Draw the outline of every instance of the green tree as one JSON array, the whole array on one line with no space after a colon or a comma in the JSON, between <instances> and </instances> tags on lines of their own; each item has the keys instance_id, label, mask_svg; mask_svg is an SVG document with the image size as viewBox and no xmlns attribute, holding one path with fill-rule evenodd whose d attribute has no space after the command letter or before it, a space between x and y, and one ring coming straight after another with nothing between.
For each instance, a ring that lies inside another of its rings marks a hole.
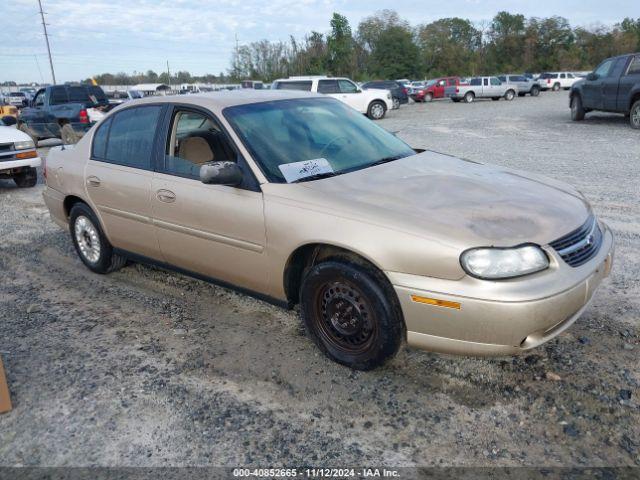
<instances>
[{"instance_id":1,"label":"green tree","mask_svg":"<svg viewBox=\"0 0 640 480\"><path fill-rule=\"evenodd\" d=\"M481 45L481 34L468 19L457 18L445 18L419 27L417 36L423 69L428 76L455 75L466 75L479 73L477 63L476 65L478 50Z\"/></svg>"},{"instance_id":2,"label":"green tree","mask_svg":"<svg viewBox=\"0 0 640 480\"><path fill-rule=\"evenodd\" d=\"M400 26L391 26L382 31L373 45L370 60L370 70L372 74L380 78L388 79L407 78L414 78L419 75L418 61L419 55L419 50L413 39L411 32Z\"/></svg>"},{"instance_id":3,"label":"green tree","mask_svg":"<svg viewBox=\"0 0 640 480\"><path fill-rule=\"evenodd\" d=\"M332 75L339 75L352 76L354 71L355 49L350 25L346 17L338 13L334 13L330 23L331 31L327 38L327 65Z\"/></svg>"}]
</instances>

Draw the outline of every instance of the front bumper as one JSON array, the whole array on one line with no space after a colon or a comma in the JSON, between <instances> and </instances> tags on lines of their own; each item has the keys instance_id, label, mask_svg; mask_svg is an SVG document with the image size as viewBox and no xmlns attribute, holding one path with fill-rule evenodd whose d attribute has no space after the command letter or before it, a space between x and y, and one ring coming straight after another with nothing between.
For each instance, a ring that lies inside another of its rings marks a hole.
<instances>
[{"instance_id":1,"label":"front bumper","mask_svg":"<svg viewBox=\"0 0 640 480\"><path fill-rule=\"evenodd\" d=\"M609 275L613 263L614 249L613 234L603 223L603 243L597 255L588 262L577 268L568 266L551 248L546 251L552 261L549 270L533 275L505 281L484 281L466 277L459 281L443 280L391 272L387 272L397 294L406 323L408 344L418 348L446 353L469 355L512 355L537 347L566 330L585 311L599 284ZM441 300L446 306L415 302L416 297Z\"/></svg>"},{"instance_id":2,"label":"front bumper","mask_svg":"<svg viewBox=\"0 0 640 480\"><path fill-rule=\"evenodd\" d=\"M40 157L36 157L27 159L17 159L13 156L0 156L0 174L4 171L27 167L31 167L35 168L41 166L41 161Z\"/></svg>"}]
</instances>

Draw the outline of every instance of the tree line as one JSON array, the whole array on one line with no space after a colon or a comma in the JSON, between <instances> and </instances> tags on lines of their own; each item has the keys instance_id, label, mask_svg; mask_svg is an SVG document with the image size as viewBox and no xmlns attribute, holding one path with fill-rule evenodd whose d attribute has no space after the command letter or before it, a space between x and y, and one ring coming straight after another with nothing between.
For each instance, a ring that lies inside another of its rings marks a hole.
<instances>
[{"instance_id":1,"label":"tree line","mask_svg":"<svg viewBox=\"0 0 640 480\"><path fill-rule=\"evenodd\" d=\"M147 82L178 83L222 83L250 79L267 81L293 75L329 74L349 77L357 80L411 78L429 78L445 75L473 75L515 72L539 72L551 70L590 70L606 57L640 50L640 19L627 18L613 25L588 28L571 26L566 18L558 16L543 18L532 17L501 11L491 20L475 23L463 18L445 18L413 27L393 10L382 10L362 20L354 31L345 16L334 12L327 33L312 31L301 40L291 37L286 41L263 40L239 46L232 53L231 66L227 73L195 77L186 72L179 72L170 78L166 72L160 74L150 71L145 74L105 74L94 77L101 84L127 84Z\"/></svg>"}]
</instances>

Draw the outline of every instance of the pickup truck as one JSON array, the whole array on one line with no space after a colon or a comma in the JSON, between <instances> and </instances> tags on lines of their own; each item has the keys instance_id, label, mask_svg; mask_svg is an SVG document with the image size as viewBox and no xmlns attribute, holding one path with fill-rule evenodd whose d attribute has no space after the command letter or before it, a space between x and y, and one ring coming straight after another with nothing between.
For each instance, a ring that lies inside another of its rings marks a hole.
<instances>
[{"instance_id":1,"label":"pickup truck","mask_svg":"<svg viewBox=\"0 0 640 480\"><path fill-rule=\"evenodd\" d=\"M579 122L585 118L585 114L591 111L600 111L621 113L629 117L631 128L640 129L640 53L635 53L609 58L605 60L591 73L585 78L575 83L571 88L570 96L571 119Z\"/></svg>"},{"instance_id":2,"label":"pickup truck","mask_svg":"<svg viewBox=\"0 0 640 480\"><path fill-rule=\"evenodd\" d=\"M37 173L36 168L41 165L41 160L36 150L34 143L30 137L24 133L15 129L14 126L16 121L14 117L8 116L0 120L0 179L13 179L15 183L18 187L34 187L37 183Z\"/></svg>"},{"instance_id":3,"label":"pickup truck","mask_svg":"<svg viewBox=\"0 0 640 480\"><path fill-rule=\"evenodd\" d=\"M518 90L515 86L502 83L497 77L492 76L490 77L487 76L471 78L468 84L462 84L455 86L450 86L445 89L445 96L451 98L452 101L459 102L463 99L465 103L471 103L477 98L490 98L495 101L501 98L510 101L516 97Z\"/></svg>"},{"instance_id":4,"label":"pickup truck","mask_svg":"<svg viewBox=\"0 0 640 480\"><path fill-rule=\"evenodd\" d=\"M75 144L90 129L93 124L101 118L102 112L110 105L107 98L100 86L88 85L55 85L40 89L29 103L29 107L23 109L18 119L18 129L30 135L35 142L41 139L59 138L66 144Z\"/></svg>"},{"instance_id":5,"label":"pickup truck","mask_svg":"<svg viewBox=\"0 0 640 480\"><path fill-rule=\"evenodd\" d=\"M427 82L423 88L415 92L411 95L412 99L417 102L429 102L437 98L443 98L445 95L445 91L447 87L459 85L460 81L459 77L442 77L440 78L432 79Z\"/></svg>"}]
</instances>

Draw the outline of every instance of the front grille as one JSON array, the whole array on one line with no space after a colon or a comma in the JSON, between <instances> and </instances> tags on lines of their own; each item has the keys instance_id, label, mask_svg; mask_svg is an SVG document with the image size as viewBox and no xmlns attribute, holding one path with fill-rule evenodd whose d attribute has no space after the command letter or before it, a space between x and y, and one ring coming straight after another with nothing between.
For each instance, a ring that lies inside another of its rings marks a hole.
<instances>
[{"instance_id":1,"label":"front grille","mask_svg":"<svg viewBox=\"0 0 640 480\"><path fill-rule=\"evenodd\" d=\"M601 246L602 240L602 233L595 218L592 214L582 226L566 235L550 243L550 246L555 249L564 261L572 267L577 267L585 263L595 256Z\"/></svg>"},{"instance_id":2,"label":"front grille","mask_svg":"<svg viewBox=\"0 0 640 480\"><path fill-rule=\"evenodd\" d=\"M14 151L14 144L12 143L4 143L0 144L0 152Z\"/></svg>"}]
</instances>

